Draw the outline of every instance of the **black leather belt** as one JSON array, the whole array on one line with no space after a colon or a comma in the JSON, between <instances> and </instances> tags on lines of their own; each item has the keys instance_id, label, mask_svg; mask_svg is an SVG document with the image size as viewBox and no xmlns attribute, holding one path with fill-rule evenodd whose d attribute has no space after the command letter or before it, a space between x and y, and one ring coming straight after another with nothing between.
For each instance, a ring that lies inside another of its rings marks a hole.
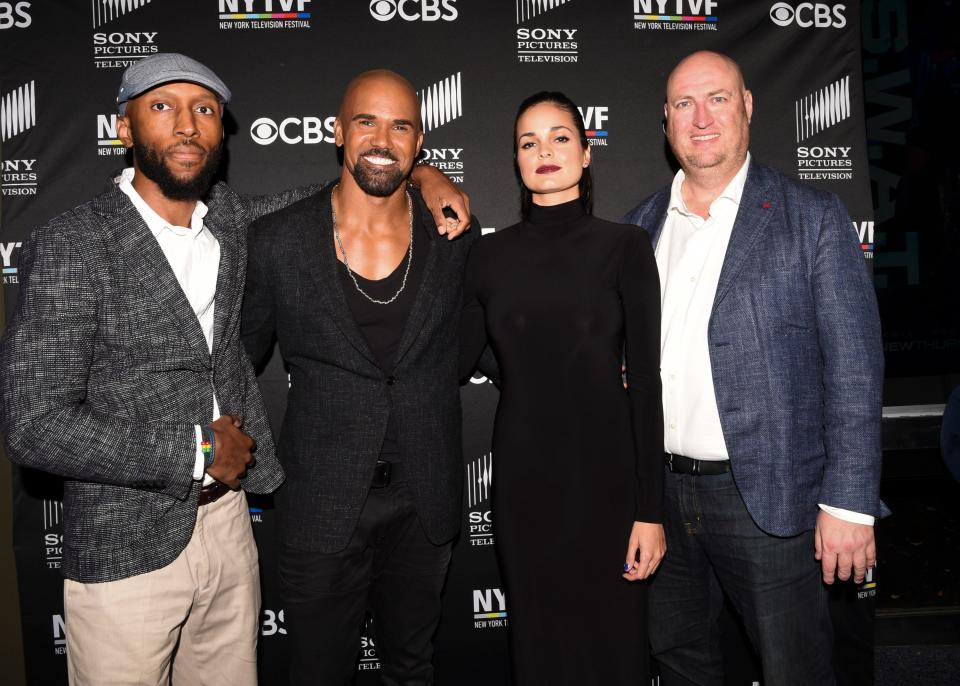
<instances>
[{"instance_id":1,"label":"black leather belt","mask_svg":"<svg viewBox=\"0 0 960 686\"><path fill-rule=\"evenodd\" d=\"M213 483L202 488L199 495L198 505L203 506L214 502L230 491L230 488L225 484L215 480Z\"/></svg>"},{"instance_id":2,"label":"black leather belt","mask_svg":"<svg viewBox=\"0 0 960 686\"><path fill-rule=\"evenodd\" d=\"M395 463L383 460L377 460L374 471L373 478L371 484L371 488L382 488L390 485L391 481L397 481L398 475L399 463Z\"/></svg>"},{"instance_id":3,"label":"black leather belt","mask_svg":"<svg viewBox=\"0 0 960 686\"><path fill-rule=\"evenodd\" d=\"M728 472L730 468L729 460L700 460L676 454L664 453L664 460L667 467L671 472L697 476L702 475L719 475Z\"/></svg>"}]
</instances>

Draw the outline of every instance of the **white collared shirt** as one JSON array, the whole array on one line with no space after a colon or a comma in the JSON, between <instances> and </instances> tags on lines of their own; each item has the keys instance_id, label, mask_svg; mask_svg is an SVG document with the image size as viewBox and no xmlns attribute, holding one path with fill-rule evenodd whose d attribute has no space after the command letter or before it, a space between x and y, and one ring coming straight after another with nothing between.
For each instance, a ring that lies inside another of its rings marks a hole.
<instances>
[{"instance_id":1,"label":"white collared shirt","mask_svg":"<svg viewBox=\"0 0 960 686\"><path fill-rule=\"evenodd\" d=\"M728 459L717 406L708 347L708 326L721 270L741 199L750 159L748 155L744 164L720 195L710 205L708 218L704 219L687 208L682 195L684 171L678 171L673 181L667 216L656 249L662 296L661 365L664 417L665 451L705 460Z\"/></svg>"},{"instance_id":2,"label":"white collared shirt","mask_svg":"<svg viewBox=\"0 0 960 686\"><path fill-rule=\"evenodd\" d=\"M711 203L707 220L690 211L683 200L682 187L685 177L681 168L673 180L667 215L656 249L656 258L660 276L662 300L661 357L664 421L664 451L703 460L724 460L729 458L723 435L713 382L708 343L708 327L722 266L739 208L750 162L749 152L744 164L720 195ZM819 503L819 508L838 518L861 524L873 525L875 517Z\"/></svg>"},{"instance_id":3,"label":"white collared shirt","mask_svg":"<svg viewBox=\"0 0 960 686\"><path fill-rule=\"evenodd\" d=\"M154 211L143 199L131 184L136 170L127 167L115 181L119 189L127 195L158 242L199 322L210 352L213 348L215 299L220 257L220 247L218 241L202 222L208 209L202 202L198 201L192 215L190 228L171 225ZM193 475L195 479L204 478L204 485L213 482L212 478L204 474L204 457L200 447L202 440L201 426L196 424L197 454ZM217 400L214 393L212 412L212 420L220 416Z\"/></svg>"}]
</instances>

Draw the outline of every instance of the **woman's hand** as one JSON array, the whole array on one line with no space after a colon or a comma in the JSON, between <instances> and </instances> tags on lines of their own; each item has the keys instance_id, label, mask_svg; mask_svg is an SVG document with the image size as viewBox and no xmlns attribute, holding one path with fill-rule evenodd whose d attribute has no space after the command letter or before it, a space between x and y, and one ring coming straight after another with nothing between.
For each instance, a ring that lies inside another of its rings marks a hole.
<instances>
[{"instance_id":1,"label":"woman's hand","mask_svg":"<svg viewBox=\"0 0 960 686\"><path fill-rule=\"evenodd\" d=\"M662 524L635 521L629 538L624 567L623 577L629 581L646 579L652 575L659 565L666 551L665 535Z\"/></svg>"}]
</instances>

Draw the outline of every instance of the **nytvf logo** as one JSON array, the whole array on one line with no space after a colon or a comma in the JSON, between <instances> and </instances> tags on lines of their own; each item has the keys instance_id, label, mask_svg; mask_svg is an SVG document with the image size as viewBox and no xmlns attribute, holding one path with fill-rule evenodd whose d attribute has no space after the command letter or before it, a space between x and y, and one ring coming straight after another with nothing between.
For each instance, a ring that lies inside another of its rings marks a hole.
<instances>
[{"instance_id":1,"label":"nytvf logo","mask_svg":"<svg viewBox=\"0 0 960 686\"><path fill-rule=\"evenodd\" d=\"M243 13L247 14L254 13L304 13L311 0L219 0L219 13Z\"/></svg>"},{"instance_id":2,"label":"nytvf logo","mask_svg":"<svg viewBox=\"0 0 960 686\"><path fill-rule=\"evenodd\" d=\"M853 221L853 226L857 233L862 250L866 259L872 259L875 245L874 238L874 221Z\"/></svg>"},{"instance_id":3,"label":"nytvf logo","mask_svg":"<svg viewBox=\"0 0 960 686\"><path fill-rule=\"evenodd\" d=\"M474 628L491 628L508 626L505 594L500 588L489 588L487 589L473 589L473 598Z\"/></svg>"},{"instance_id":4,"label":"nytvf logo","mask_svg":"<svg viewBox=\"0 0 960 686\"><path fill-rule=\"evenodd\" d=\"M591 146L606 146L608 137L607 122L609 119L609 108L605 106L588 106L586 107L578 107L582 119L584 123L585 133Z\"/></svg>"},{"instance_id":5,"label":"nytvf logo","mask_svg":"<svg viewBox=\"0 0 960 686\"><path fill-rule=\"evenodd\" d=\"M0 259L2 259L2 277L4 285L18 284L18 268L14 265L13 254L14 250L19 250L22 246L22 242L6 242L0 244Z\"/></svg>"},{"instance_id":6,"label":"nytvf logo","mask_svg":"<svg viewBox=\"0 0 960 686\"><path fill-rule=\"evenodd\" d=\"M634 0L634 12L649 15L653 14L662 16L669 15L674 15L678 17L697 17L714 14L718 5L715 0Z\"/></svg>"},{"instance_id":7,"label":"nytvf logo","mask_svg":"<svg viewBox=\"0 0 960 686\"><path fill-rule=\"evenodd\" d=\"M101 114L97 116L97 127L98 155L102 156L119 155L125 154L126 150L122 142L117 135L117 114L105 115Z\"/></svg>"},{"instance_id":8,"label":"nytvf logo","mask_svg":"<svg viewBox=\"0 0 960 686\"><path fill-rule=\"evenodd\" d=\"M58 614L52 614L52 632L54 648L54 654L59 655L66 655L66 634L65 623L62 615Z\"/></svg>"}]
</instances>

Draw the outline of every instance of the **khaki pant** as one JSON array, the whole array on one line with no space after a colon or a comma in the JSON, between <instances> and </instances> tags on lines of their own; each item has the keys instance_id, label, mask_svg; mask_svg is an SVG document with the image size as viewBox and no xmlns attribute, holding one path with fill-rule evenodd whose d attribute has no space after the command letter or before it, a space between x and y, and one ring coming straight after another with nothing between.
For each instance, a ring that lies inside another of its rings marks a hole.
<instances>
[{"instance_id":1,"label":"khaki pant","mask_svg":"<svg viewBox=\"0 0 960 686\"><path fill-rule=\"evenodd\" d=\"M230 492L215 502L199 508L196 525L189 544L170 565L152 572L106 583L83 583L65 580L64 596L69 683L74 686L167 685L171 682L176 686L202 685L244 686L257 684L256 655L260 602L258 557L244 492Z\"/></svg>"}]
</instances>

